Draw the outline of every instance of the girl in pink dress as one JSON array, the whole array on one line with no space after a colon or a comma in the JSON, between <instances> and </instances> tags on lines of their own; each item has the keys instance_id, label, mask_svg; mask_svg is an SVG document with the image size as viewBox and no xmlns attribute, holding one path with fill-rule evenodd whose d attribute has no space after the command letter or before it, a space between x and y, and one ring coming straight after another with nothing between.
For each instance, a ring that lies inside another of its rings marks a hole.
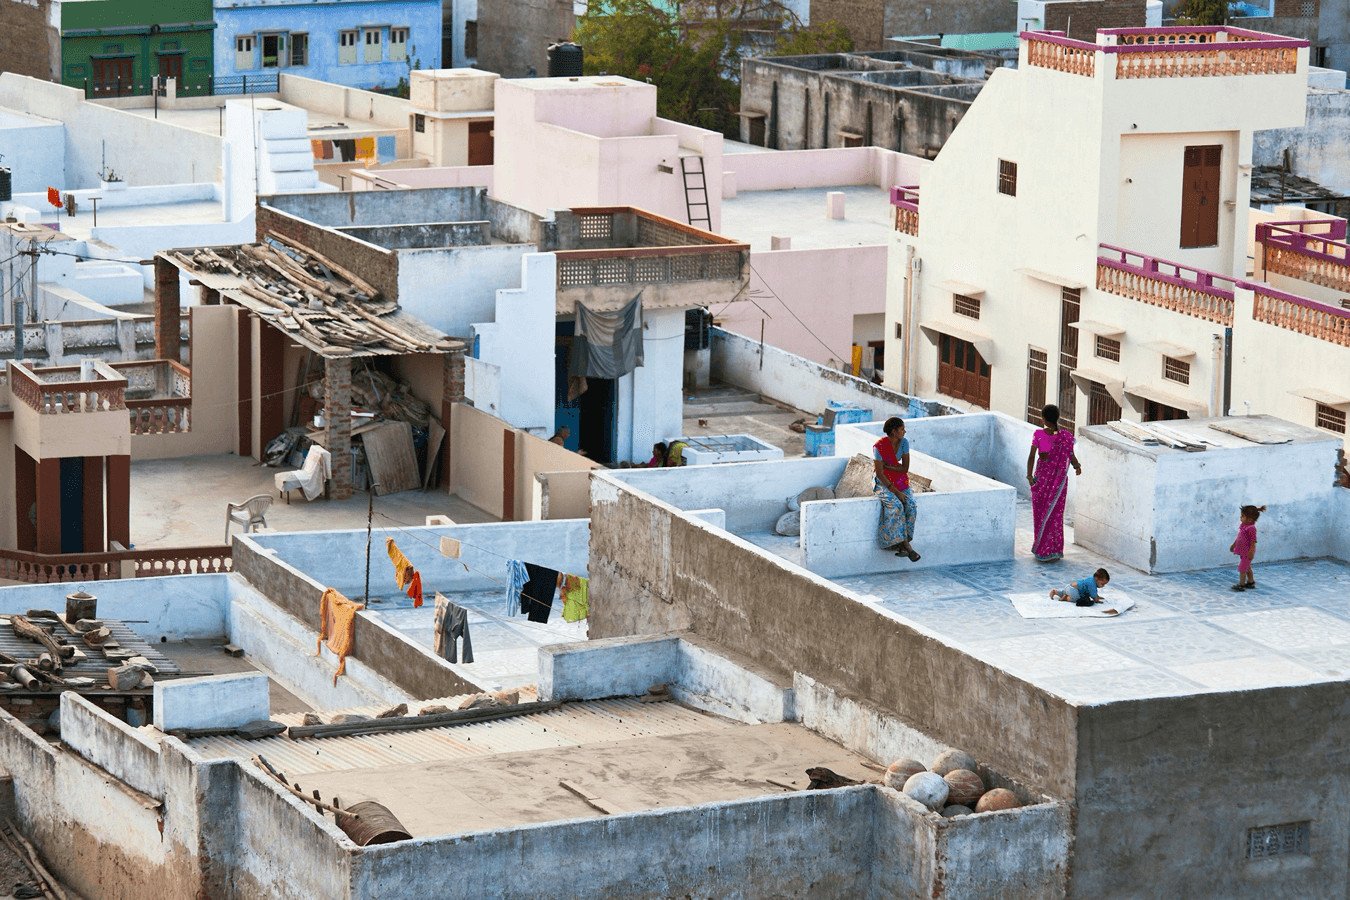
<instances>
[{"instance_id":1,"label":"girl in pink dress","mask_svg":"<svg viewBox=\"0 0 1350 900\"><path fill-rule=\"evenodd\" d=\"M1072 465L1076 474L1081 475L1081 466L1073 453L1074 437L1071 431L1059 428L1059 411L1056 405L1048 405L1041 410L1044 427L1035 432L1027 462L1027 478L1031 488L1033 519L1033 538L1032 551L1038 561L1047 562L1062 559L1064 546L1064 516L1067 494L1068 467Z\"/></svg>"},{"instance_id":2,"label":"girl in pink dress","mask_svg":"<svg viewBox=\"0 0 1350 900\"><path fill-rule=\"evenodd\" d=\"M1257 588L1251 565L1256 549L1257 540L1256 523L1261 513L1266 510L1265 506L1244 505L1240 511L1240 523L1237 535L1229 550L1239 557L1238 571L1239 581L1230 588L1234 591L1243 591Z\"/></svg>"}]
</instances>

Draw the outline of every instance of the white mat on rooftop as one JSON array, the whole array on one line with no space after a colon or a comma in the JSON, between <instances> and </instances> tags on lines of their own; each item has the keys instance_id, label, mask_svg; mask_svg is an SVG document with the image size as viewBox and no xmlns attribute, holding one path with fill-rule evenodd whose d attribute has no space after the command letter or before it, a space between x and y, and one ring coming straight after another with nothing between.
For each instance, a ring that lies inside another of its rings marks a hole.
<instances>
[{"instance_id":1,"label":"white mat on rooftop","mask_svg":"<svg viewBox=\"0 0 1350 900\"><path fill-rule=\"evenodd\" d=\"M1009 598L1019 613L1025 618L1110 618L1125 612L1134 606L1135 602L1122 591L1113 589L1101 592L1103 603L1088 607L1079 607L1072 603L1049 599L1048 590L1043 592L1010 594Z\"/></svg>"}]
</instances>

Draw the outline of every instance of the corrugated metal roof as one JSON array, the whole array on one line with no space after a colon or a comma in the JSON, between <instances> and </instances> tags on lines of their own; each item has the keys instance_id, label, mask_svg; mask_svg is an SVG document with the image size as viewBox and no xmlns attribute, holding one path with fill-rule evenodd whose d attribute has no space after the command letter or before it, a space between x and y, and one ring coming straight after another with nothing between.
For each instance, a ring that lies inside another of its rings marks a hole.
<instances>
[{"instance_id":1,"label":"corrugated metal roof","mask_svg":"<svg viewBox=\"0 0 1350 900\"><path fill-rule=\"evenodd\" d=\"M207 758L248 758L261 753L272 765L290 777L303 774L406 765L490 755L686 733L732 727L736 724L671 702L643 703L632 698L566 703L559 709L503 720L387 734L295 740L282 736L255 741L243 741L230 737L199 738L188 742ZM274 717L280 721L299 720L299 715Z\"/></svg>"}]
</instances>

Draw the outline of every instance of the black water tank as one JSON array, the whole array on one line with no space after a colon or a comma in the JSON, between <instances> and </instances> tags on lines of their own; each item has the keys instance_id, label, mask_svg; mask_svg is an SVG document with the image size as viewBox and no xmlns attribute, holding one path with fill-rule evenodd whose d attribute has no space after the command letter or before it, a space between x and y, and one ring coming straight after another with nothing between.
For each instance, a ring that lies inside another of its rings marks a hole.
<instances>
[{"instance_id":1,"label":"black water tank","mask_svg":"<svg viewBox=\"0 0 1350 900\"><path fill-rule=\"evenodd\" d=\"M0 202L8 201L12 199L12 174L10 169L5 167L0 167Z\"/></svg>"},{"instance_id":2,"label":"black water tank","mask_svg":"<svg viewBox=\"0 0 1350 900\"><path fill-rule=\"evenodd\" d=\"M583 73L583 50L580 45L569 42L550 45L548 49L548 77L580 77Z\"/></svg>"}]
</instances>

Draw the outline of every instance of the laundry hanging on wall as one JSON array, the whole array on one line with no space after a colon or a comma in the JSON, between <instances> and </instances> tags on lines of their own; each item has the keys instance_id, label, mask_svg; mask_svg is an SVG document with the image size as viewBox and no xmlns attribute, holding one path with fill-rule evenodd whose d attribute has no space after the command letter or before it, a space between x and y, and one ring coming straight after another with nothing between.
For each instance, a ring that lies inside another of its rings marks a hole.
<instances>
[{"instance_id":1,"label":"laundry hanging on wall","mask_svg":"<svg viewBox=\"0 0 1350 900\"><path fill-rule=\"evenodd\" d=\"M333 682L336 686L338 676L345 673L346 656L351 652L354 642L354 625L356 613L365 608L364 604L357 603L347 598L335 589L327 588L322 595L320 602L320 623L316 654L320 652L325 642L330 650L338 656L338 665L333 677Z\"/></svg>"},{"instance_id":2,"label":"laundry hanging on wall","mask_svg":"<svg viewBox=\"0 0 1350 900\"><path fill-rule=\"evenodd\" d=\"M589 377L617 379L643 365L643 317L640 293L618 310L604 312L592 311L579 302L576 307L576 323L569 356L569 400L573 400L586 390L585 379Z\"/></svg>"}]
</instances>

